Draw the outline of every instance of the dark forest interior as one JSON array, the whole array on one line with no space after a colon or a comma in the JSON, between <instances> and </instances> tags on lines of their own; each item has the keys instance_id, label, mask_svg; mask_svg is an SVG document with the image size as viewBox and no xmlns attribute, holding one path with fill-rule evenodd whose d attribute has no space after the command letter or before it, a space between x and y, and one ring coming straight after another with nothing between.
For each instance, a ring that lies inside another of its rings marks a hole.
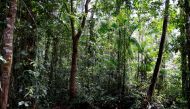
<instances>
[{"instance_id":1,"label":"dark forest interior","mask_svg":"<svg viewBox=\"0 0 190 109\"><path fill-rule=\"evenodd\" d=\"M0 109L190 109L190 0L0 0L0 74Z\"/></svg>"}]
</instances>

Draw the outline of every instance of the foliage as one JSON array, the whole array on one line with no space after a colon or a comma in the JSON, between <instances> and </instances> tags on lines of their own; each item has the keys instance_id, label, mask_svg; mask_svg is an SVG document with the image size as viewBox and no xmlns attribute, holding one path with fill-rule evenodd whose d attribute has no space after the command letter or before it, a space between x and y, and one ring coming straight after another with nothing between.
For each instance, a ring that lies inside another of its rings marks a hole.
<instances>
[{"instance_id":1,"label":"foliage","mask_svg":"<svg viewBox=\"0 0 190 109\"><path fill-rule=\"evenodd\" d=\"M141 103L146 95L146 92L150 82L157 56L162 28L164 0L91 0L89 7L89 11L88 15L83 13L84 9L85 0L73 0L74 13L71 14L71 5L70 0L54 0L50 1L38 0L30 0L32 1L20 0L18 4L17 18L14 35L14 55L11 81L10 88L10 108L30 108L49 109L59 107L81 108L84 104L92 108L113 109L124 109L128 108L135 109L140 108ZM182 60L180 56L185 47L181 45L186 42L184 31L185 27L184 11L181 7L183 1L171 0L170 17L168 30L164 53L155 93L153 101L151 105L163 107L167 109L177 109L186 107L187 100L182 94L182 77L180 68ZM83 16L87 16L86 23L81 37L79 41L79 51L77 63L78 63L78 72L76 76L77 80L76 82L78 91L76 99L72 102L69 101L69 81L72 53L72 32L70 18L74 19L75 23L74 28L80 28L81 20ZM4 28L5 21L6 6L0 5L0 35ZM0 55L1 64L7 61Z\"/></svg>"}]
</instances>

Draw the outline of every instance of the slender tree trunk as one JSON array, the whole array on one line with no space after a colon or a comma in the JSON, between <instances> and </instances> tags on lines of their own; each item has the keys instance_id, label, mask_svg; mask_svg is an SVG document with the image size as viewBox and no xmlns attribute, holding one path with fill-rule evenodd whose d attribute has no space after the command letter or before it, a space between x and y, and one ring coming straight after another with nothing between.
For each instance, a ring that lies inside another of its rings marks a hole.
<instances>
[{"instance_id":1,"label":"slender tree trunk","mask_svg":"<svg viewBox=\"0 0 190 109\"><path fill-rule=\"evenodd\" d=\"M161 69L163 70L163 74L161 74L157 77L159 78L157 84L156 82L156 87L158 91L157 94L158 95L160 95L160 91L163 90L163 86L165 77L165 58L162 59Z\"/></svg>"},{"instance_id":2,"label":"slender tree trunk","mask_svg":"<svg viewBox=\"0 0 190 109\"><path fill-rule=\"evenodd\" d=\"M140 54L138 50L137 59L137 71L136 78L138 82L139 80L140 68L140 63L139 65L140 61Z\"/></svg>"},{"instance_id":3,"label":"slender tree trunk","mask_svg":"<svg viewBox=\"0 0 190 109\"><path fill-rule=\"evenodd\" d=\"M185 98L187 94L186 95L187 83L186 85L187 81L187 58L186 47L185 49L186 45L186 38L184 37L184 33L185 33L184 29L180 29L181 33L181 36L179 37L182 37L182 41L180 42L181 48L182 48L180 52L181 52L181 70L182 76L181 74L182 80L182 94Z\"/></svg>"},{"instance_id":4,"label":"slender tree trunk","mask_svg":"<svg viewBox=\"0 0 190 109\"><path fill-rule=\"evenodd\" d=\"M182 93L185 98L187 94L186 95L187 83L186 85L187 81L187 71L186 73L187 69L187 58L186 60L187 56L185 52L184 48L181 49L183 49L181 53L181 64L182 78Z\"/></svg>"},{"instance_id":5,"label":"slender tree trunk","mask_svg":"<svg viewBox=\"0 0 190 109\"><path fill-rule=\"evenodd\" d=\"M117 87L116 91L117 89L119 94L119 98L121 101L122 86L122 76L121 72L122 62L121 63L122 58L121 51L122 53L121 48L122 44L121 46L122 38L121 40L122 33L122 29L120 28L118 28L118 33L117 48L117 69L116 74L117 72L116 77L117 83ZM122 1L120 0L116 0L115 13L116 17L120 12L120 10L122 3Z\"/></svg>"},{"instance_id":6,"label":"slender tree trunk","mask_svg":"<svg viewBox=\"0 0 190 109\"><path fill-rule=\"evenodd\" d=\"M118 42L118 46L117 50L118 48L117 55L117 79L118 83L117 90L119 90L119 96L121 96L121 90L122 80L121 75L122 77L121 72L121 48L120 50L121 46L121 30L119 27L119 36L117 44Z\"/></svg>"},{"instance_id":7,"label":"slender tree trunk","mask_svg":"<svg viewBox=\"0 0 190 109\"><path fill-rule=\"evenodd\" d=\"M76 89L77 91L76 84L77 66L77 62L78 46L76 45L78 42L76 38L75 40L76 36L74 23L75 23L75 22L73 18L70 18L71 27L72 33L71 31L72 37L72 59L71 64L70 79L69 89L70 93L70 101L72 101L76 96L77 92ZM70 0L71 8L71 14L74 14L73 0Z\"/></svg>"},{"instance_id":8,"label":"slender tree trunk","mask_svg":"<svg viewBox=\"0 0 190 109\"><path fill-rule=\"evenodd\" d=\"M126 28L124 28L125 30L124 29L123 42L123 61L122 59L123 63L123 70L122 74L123 72L122 79L122 96L124 96L125 92L125 84L126 80L125 82L126 78L126 66L127 68L126 63L126 44L127 46L126 37L126 33L125 32Z\"/></svg>"},{"instance_id":9,"label":"slender tree trunk","mask_svg":"<svg viewBox=\"0 0 190 109\"><path fill-rule=\"evenodd\" d=\"M119 95L119 99L121 102L122 97L121 99L122 96L121 94L122 92L122 87L121 89L122 84L122 80L121 69L122 66L120 65L122 64L121 61L121 30L119 27L119 35L117 43L117 48L118 46L117 51L117 88ZM118 108L121 109L121 103L119 103Z\"/></svg>"},{"instance_id":10,"label":"slender tree trunk","mask_svg":"<svg viewBox=\"0 0 190 109\"><path fill-rule=\"evenodd\" d=\"M54 38L52 40L52 47L51 60L50 69L49 70L51 71L48 72L49 76L48 74L49 78L49 81L48 86L49 84L49 89L48 93L52 96L55 96L56 93L54 92L56 92L54 88L56 85L56 81L55 83L57 70L58 62L58 52L59 44L59 40L55 35Z\"/></svg>"},{"instance_id":11,"label":"slender tree trunk","mask_svg":"<svg viewBox=\"0 0 190 109\"><path fill-rule=\"evenodd\" d=\"M59 40L55 35L52 42L52 49L53 47L52 53L51 66L50 72L51 70L50 75L50 81L54 81L55 79L56 71L58 64L57 66L58 62L58 55L57 57L58 53L59 44Z\"/></svg>"},{"instance_id":12,"label":"slender tree trunk","mask_svg":"<svg viewBox=\"0 0 190 109\"><path fill-rule=\"evenodd\" d=\"M190 71L190 47L189 49L190 45L190 2L189 4L190 1L189 0L185 0L185 5L184 3L185 8L186 18L186 26L185 24L186 30L187 43L187 47L188 47L187 49L188 53L187 51L188 59L188 71ZM187 75L188 80L187 78L188 82L187 94L188 104L188 108L190 109L190 75Z\"/></svg>"},{"instance_id":13,"label":"slender tree trunk","mask_svg":"<svg viewBox=\"0 0 190 109\"><path fill-rule=\"evenodd\" d=\"M73 18L70 18L71 26L72 33L71 31L72 37L72 60L71 64L70 79L70 86L69 84L70 88L69 86L70 90L69 89L70 93L70 101L74 101L72 100L76 97L77 93L76 81L77 71L77 63L78 47L79 40L80 38L82 33L82 29L83 29L85 25L86 17L88 15L84 15L81 22L80 28L78 28L77 34L75 31L75 25L74 27L75 22ZM85 14L88 14L88 6L90 2L90 0L86 0L85 7ZM73 0L70 0L71 6L71 14L74 14Z\"/></svg>"},{"instance_id":14,"label":"slender tree trunk","mask_svg":"<svg viewBox=\"0 0 190 109\"><path fill-rule=\"evenodd\" d=\"M17 5L16 0L12 0L9 2L11 2L9 11L6 21L7 19L7 25L4 31L3 36L3 56L4 58L7 62L3 64L2 63L1 70L1 81L2 89L0 93L0 103L1 109L7 109L8 101L9 86L11 73L12 64L13 52L13 37L14 25L16 17Z\"/></svg>"},{"instance_id":15,"label":"slender tree trunk","mask_svg":"<svg viewBox=\"0 0 190 109\"><path fill-rule=\"evenodd\" d=\"M73 53L72 51L72 60L71 69L70 84L70 99L71 99L75 98L77 93L76 82L76 78L77 74L76 76L77 70L77 62L78 48L78 39L73 39L73 43L72 47L73 45L72 49Z\"/></svg>"},{"instance_id":16,"label":"slender tree trunk","mask_svg":"<svg viewBox=\"0 0 190 109\"><path fill-rule=\"evenodd\" d=\"M50 37L49 35L47 38L46 46L45 44L45 50L44 63L46 69L49 69L48 63L49 59L48 54L49 56L49 50L51 42Z\"/></svg>"},{"instance_id":17,"label":"slender tree trunk","mask_svg":"<svg viewBox=\"0 0 190 109\"><path fill-rule=\"evenodd\" d=\"M151 81L151 83L147 92L147 98L148 102L151 102L151 99L153 94L157 79L161 63L162 59L162 58L164 47L165 40L167 28L169 12L168 13L169 9L169 0L166 0L165 7L165 12L163 24L162 33L161 40L159 48L159 51L155 67Z\"/></svg>"},{"instance_id":18,"label":"slender tree trunk","mask_svg":"<svg viewBox=\"0 0 190 109\"><path fill-rule=\"evenodd\" d=\"M138 14L138 25L140 25L139 29L138 30L139 33L138 38L138 42L141 43L141 37L140 39L141 35L141 15L140 17L141 13L141 7L140 6L141 2L138 2L139 8L138 6L140 14L139 12ZM140 81L139 77L140 75L140 64L141 66L140 59L141 55L139 51L138 50L137 59L137 78L136 76L137 81L141 82Z\"/></svg>"}]
</instances>

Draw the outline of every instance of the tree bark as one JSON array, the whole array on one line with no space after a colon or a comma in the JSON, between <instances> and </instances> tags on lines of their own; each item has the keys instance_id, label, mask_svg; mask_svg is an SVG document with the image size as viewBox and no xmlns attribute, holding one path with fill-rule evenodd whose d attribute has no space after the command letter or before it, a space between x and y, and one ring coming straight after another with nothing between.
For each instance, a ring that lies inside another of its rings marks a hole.
<instances>
[{"instance_id":1,"label":"tree bark","mask_svg":"<svg viewBox=\"0 0 190 109\"><path fill-rule=\"evenodd\" d=\"M159 51L155 67L153 75L151 81L151 83L147 92L147 98L148 102L151 102L151 100L153 93L156 83L160 67L162 59L163 52L164 48L165 40L167 28L169 12L168 13L169 9L169 0L166 0L165 7L165 12L163 24L162 33L161 40L159 48Z\"/></svg>"},{"instance_id":2,"label":"tree bark","mask_svg":"<svg viewBox=\"0 0 190 109\"><path fill-rule=\"evenodd\" d=\"M187 44L187 48L188 62L188 72L190 72L190 5L189 0L185 0L185 5L184 3L186 18L186 23L185 27L186 31ZM188 108L190 109L190 84L188 84L187 93L188 104ZM186 80L189 80L188 83L190 83L190 76L189 74L187 77L188 79Z\"/></svg>"},{"instance_id":3,"label":"tree bark","mask_svg":"<svg viewBox=\"0 0 190 109\"><path fill-rule=\"evenodd\" d=\"M187 96L186 92L187 86L187 58L186 47L185 49L186 45L186 38L184 38L184 35L185 31L182 31L185 29L180 29L181 33L182 40L180 41L181 51L180 50L181 54L181 70L182 76L181 74L182 80L182 94L185 98Z\"/></svg>"},{"instance_id":4,"label":"tree bark","mask_svg":"<svg viewBox=\"0 0 190 109\"><path fill-rule=\"evenodd\" d=\"M117 43L117 82L118 80L117 85L117 89L119 92L119 96L121 100L121 90L122 92L121 87L122 83L122 79L121 75L122 77L121 72L121 63L122 65L121 60L121 48L120 50L121 46L121 29L119 28L118 32L119 30L119 34L117 35L119 35Z\"/></svg>"},{"instance_id":5,"label":"tree bark","mask_svg":"<svg viewBox=\"0 0 190 109\"><path fill-rule=\"evenodd\" d=\"M73 53L72 51L72 60L71 69L70 84L70 97L71 99L75 98L77 93L76 84L76 77L77 67L77 63L78 49L78 40L77 39L73 39L73 43L72 47L73 45L72 49Z\"/></svg>"},{"instance_id":6,"label":"tree bark","mask_svg":"<svg viewBox=\"0 0 190 109\"><path fill-rule=\"evenodd\" d=\"M77 93L76 81L77 71L77 63L78 47L79 40L80 38L82 33L82 29L83 29L85 25L86 17L88 13L89 9L88 11L88 6L90 2L90 0L86 0L85 7L85 14L87 14L83 16L82 19L81 23L80 28L79 27L77 33L75 33L75 29L74 24L75 22L73 18L70 18L71 26L72 34L71 32L72 36L72 59L71 64L70 79L70 84L69 86L70 90L69 88L70 94L70 101L74 101L72 100L76 97ZM74 14L73 1L73 0L70 1L71 5L71 14Z\"/></svg>"},{"instance_id":7,"label":"tree bark","mask_svg":"<svg viewBox=\"0 0 190 109\"><path fill-rule=\"evenodd\" d=\"M9 87L11 72L12 65L13 51L13 37L14 25L16 17L17 5L16 0L11 0L10 3L11 6L10 7L8 15L6 19L7 20L7 24L3 34L3 56L4 58L7 62L1 65L1 83L2 89L0 93L0 99L1 109L7 109L8 103L8 99Z\"/></svg>"}]
</instances>

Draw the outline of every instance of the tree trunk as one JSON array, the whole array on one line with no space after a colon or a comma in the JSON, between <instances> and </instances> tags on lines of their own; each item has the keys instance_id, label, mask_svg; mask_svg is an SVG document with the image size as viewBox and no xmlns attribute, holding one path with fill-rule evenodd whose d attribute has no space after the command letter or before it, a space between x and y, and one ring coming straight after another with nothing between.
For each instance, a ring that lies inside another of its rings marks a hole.
<instances>
[{"instance_id":1,"label":"tree trunk","mask_svg":"<svg viewBox=\"0 0 190 109\"><path fill-rule=\"evenodd\" d=\"M155 67L153 75L151 81L151 83L147 92L147 98L148 102L151 102L151 100L153 93L156 83L160 67L162 59L162 58L164 47L165 40L167 28L168 21L168 17L169 11L168 13L169 9L169 0L166 0L165 7L165 12L163 24L162 33L160 45L159 47L159 51Z\"/></svg>"},{"instance_id":2,"label":"tree trunk","mask_svg":"<svg viewBox=\"0 0 190 109\"><path fill-rule=\"evenodd\" d=\"M84 29L86 19L86 15L84 16L83 17L80 25L80 29L79 27L77 33L75 32L75 28L74 24L75 22L73 18L70 18L72 34L72 60L71 64L70 79L70 87L68 88L70 88L69 92L70 90L70 101L74 101L72 100L76 97L77 93L76 81L77 71L77 63L78 47L79 39L80 39L82 32L83 27ZM88 6L90 2L90 0L86 0L85 7L85 14L88 14ZM70 1L71 5L71 14L74 14L73 0Z\"/></svg>"},{"instance_id":3,"label":"tree trunk","mask_svg":"<svg viewBox=\"0 0 190 109\"><path fill-rule=\"evenodd\" d=\"M117 89L119 92L119 97L121 97L121 91L122 79L121 75L122 77L121 72L121 48L120 50L121 46L121 30L119 27L119 35L117 45L118 49L117 47L117 81L118 81L117 85Z\"/></svg>"},{"instance_id":4,"label":"tree trunk","mask_svg":"<svg viewBox=\"0 0 190 109\"><path fill-rule=\"evenodd\" d=\"M49 64L48 66L49 59L48 54L49 56L49 50L51 42L50 36L49 37L48 35L47 40L45 47L45 50L44 63L46 69L48 70L49 68Z\"/></svg>"},{"instance_id":5,"label":"tree trunk","mask_svg":"<svg viewBox=\"0 0 190 109\"><path fill-rule=\"evenodd\" d=\"M76 80L77 66L77 62L78 48L78 39L73 39L72 56L71 70L70 83L70 99L72 99L76 97L77 91L76 84Z\"/></svg>"},{"instance_id":6,"label":"tree trunk","mask_svg":"<svg viewBox=\"0 0 190 109\"><path fill-rule=\"evenodd\" d=\"M57 68L58 64L57 66L58 62L58 52L59 44L59 40L55 35L54 38L51 40L53 40L52 43L52 48L53 48L52 52L51 56L52 54L51 65L50 72L51 70L50 75L50 81L54 82L52 81L54 81L56 77L54 76L56 76Z\"/></svg>"},{"instance_id":7,"label":"tree trunk","mask_svg":"<svg viewBox=\"0 0 190 109\"><path fill-rule=\"evenodd\" d=\"M188 45L187 44L187 49L188 53L187 51L188 55L187 53L188 57L188 72L190 72L190 5L189 0L185 0L185 5L184 3L185 8L186 18L186 26L185 24L186 30L187 43ZM186 80L189 80L188 83L187 96L188 98L187 97L188 101L188 108L190 109L190 83L189 85L190 81L190 75L187 76L188 79Z\"/></svg>"},{"instance_id":8,"label":"tree trunk","mask_svg":"<svg viewBox=\"0 0 190 109\"><path fill-rule=\"evenodd\" d=\"M187 84L187 56L185 46L186 48L186 39L184 37L185 30L184 32L183 29L180 30L181 32L182 41L180 42L181 44L180 43L181 47L181 52L180 50L181 54L181 70L182 76L181 74L182 80L182 94L185 98L187 96L186 92L187 86L186 82Z\"/></svg>"},{"instance_id":9,"label":"tree trunk","mask_svg":"<svg viewBox=\"0 0 190 109\"><path fill-rule=\"evenodd\" d=\"M9 2L11 2L9 11L6 21L7 19L7 25L4 31L3 36L3 56L4 58L7 62L1 65L1 83L2 87L1 87L2 89L0 93L0 99L1 109L7 109L8 101L9 86L11 73L12 64L13 52L13 37L14 25L16 17L17 5L16 0L12 0Z\"/></svg>"},{"instance_id":10,"label":"tree trunk","mask_svg":"<svg viewBox=\"0 0 190 109\"><path fill-rule=\"evenodd\" d=\"M126 66L127 68L126 63L126 51L125 53L126 47L126 41L125 34L127 33L124 33L124 38L123 42L124 48L122 49L124 49L123 54L123 58L122 62L123 60L122 64L123 62L122 68L123 66L123 70L122 74L123 72L122 77L122 85L121 88L122 86L122 90L121 93L122 97L124 97L125 91L125 84L126 80L125 82L126 78Z\"/></svg>"}]
</instances>

